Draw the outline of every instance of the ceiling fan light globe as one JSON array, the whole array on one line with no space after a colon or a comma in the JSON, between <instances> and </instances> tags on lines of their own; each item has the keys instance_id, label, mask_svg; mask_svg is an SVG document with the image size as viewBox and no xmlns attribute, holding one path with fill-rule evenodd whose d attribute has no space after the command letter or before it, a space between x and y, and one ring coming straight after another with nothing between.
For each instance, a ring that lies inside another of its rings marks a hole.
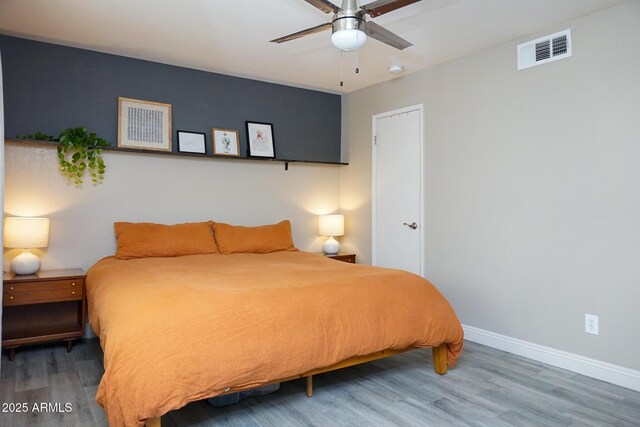
<instances>
[{"instance_id":1,"label":"ceiling fan light globe","mask_svg":"<svg viewBox=\"0 0 640 427\"><path fill-rule=\"evenodd\" d=\"M339 49L343 51L354 51L359 49L366 43L367 39L367 35L363 31L356 29L343 29L333 33L331 39L334 46Z\"/></svg>"}]
</instances>

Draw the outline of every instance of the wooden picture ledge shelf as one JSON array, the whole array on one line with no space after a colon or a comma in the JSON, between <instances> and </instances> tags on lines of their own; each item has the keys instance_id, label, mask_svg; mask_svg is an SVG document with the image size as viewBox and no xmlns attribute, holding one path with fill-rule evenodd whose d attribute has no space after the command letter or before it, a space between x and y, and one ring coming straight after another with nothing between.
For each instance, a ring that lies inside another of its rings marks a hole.
<instances>
[{"instance_id":1,"label":"wooden picture ledge shelf","mask_svg":"<svg viewBox=\"0 0 640 427\"><path fill-rule=\"evenodd\" d=\"M138 149L128 149L111 146L109 147L104 147L103 151L110 152L108 151L123 153L144 154L164 156L169 156L187 158L197 158L209 160L243 161L262 162L279 162L284 164L287 171L289 163L317 164L332 165L340 165L344 166L349 164L342 162L319 161L288 159L276 159L252 157L216 156L209 154L186 153L170 151L158 151ZM26 139L13 139L5 138L5 144L15 146L40 147L45 147L56 148L58 143L54 141L49 141Z\"/></svg>"}]
</instances>

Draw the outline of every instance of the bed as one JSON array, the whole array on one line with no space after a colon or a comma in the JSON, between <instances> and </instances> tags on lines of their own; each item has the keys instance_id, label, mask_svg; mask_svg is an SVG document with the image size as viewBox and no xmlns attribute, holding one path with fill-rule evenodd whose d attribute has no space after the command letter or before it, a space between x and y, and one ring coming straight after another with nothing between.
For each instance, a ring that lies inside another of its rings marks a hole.
<instances>
[{"instance_id":1,"label":"bed","mask_svg":"<svg viewBox=\"0 0 640 427\"><path fill-rule=\"evenodd\" d=\"M104 354L104 373L95 399L104 408L111 426L159 425L159 417L190 402L293 378L307 377L307 394L311 394L311 379L313 374L386 356L419 347L434 347L435 370L441 373L456 363L463 346L463 332L455 313L440 292L425 279L407 272L345 263L293 249L268 253L210 253L169 257L152 257L129 259L103 258L89 270L87 280L88 305L92 328L99 337Z\"/></svg>"}]
</instances>

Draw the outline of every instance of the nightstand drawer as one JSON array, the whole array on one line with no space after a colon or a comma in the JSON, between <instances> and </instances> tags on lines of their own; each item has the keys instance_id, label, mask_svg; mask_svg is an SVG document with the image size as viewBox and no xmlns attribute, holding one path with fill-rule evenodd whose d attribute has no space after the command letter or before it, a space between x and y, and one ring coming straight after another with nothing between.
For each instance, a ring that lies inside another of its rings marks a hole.
<instances>
[{"instance_id":1,"label":"nightstand drawer","mask_svg":"<svg viewBox=\"0 0 640 427\"><path fill-rule=\"evenodd\" d=\"M23 283L5 284L3 294L3 306L45 303L60 301L83 300L83 286L84 282L81 278L75 280L66 280L39 282Z\"/></svg>"},{"instance_id":2,"label":"nightstand drawer","mask_svg":"<svg viewBox=\"0 0 640 427\"><path fill-rule=\"evenodd\" d=\"M336 260L349 263L356 263L356 255L354 254L337 254L335 255L326 255L326 256L335 260Z\"/></svg>"}]
</instances>

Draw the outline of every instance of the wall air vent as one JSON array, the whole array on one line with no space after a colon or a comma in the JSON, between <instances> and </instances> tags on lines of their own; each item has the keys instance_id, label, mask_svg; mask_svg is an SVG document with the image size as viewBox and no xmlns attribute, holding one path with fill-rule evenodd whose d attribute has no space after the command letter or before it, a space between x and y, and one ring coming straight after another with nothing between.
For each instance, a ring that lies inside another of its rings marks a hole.
<instances>
[{"instance_id":1,"label":"wall air vent","mask_svg":"<svg viewBox=\"0 0 640 427\"><path fill-rule=\"evenodd\" d=\"M571 42L571 30L569 29L517 45L517 61L519 70L546 63L569 57L572 55Z\"/></svg>"}]
</instances>

